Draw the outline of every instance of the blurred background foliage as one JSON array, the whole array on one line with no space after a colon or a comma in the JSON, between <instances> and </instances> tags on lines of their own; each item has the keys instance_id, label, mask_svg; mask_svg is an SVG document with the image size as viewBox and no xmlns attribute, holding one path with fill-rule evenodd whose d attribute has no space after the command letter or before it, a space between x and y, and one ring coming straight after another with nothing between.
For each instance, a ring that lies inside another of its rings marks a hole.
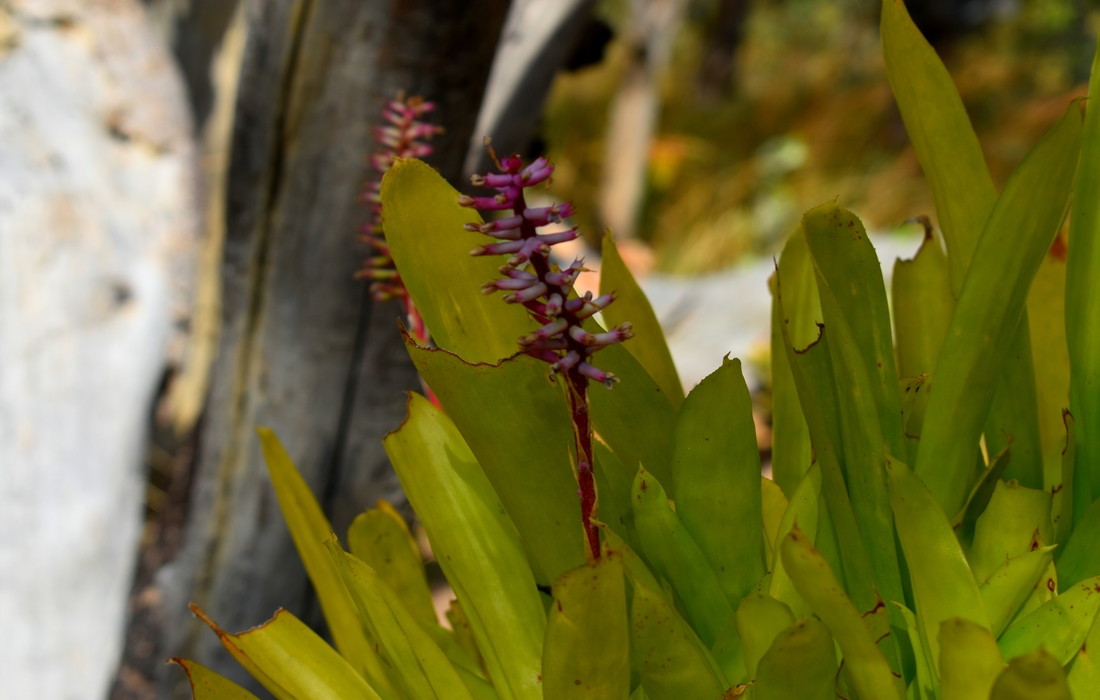
<instances>
[{"instance_id":1,"label":"blurred background foliage","mask_svg":"<svg viewBox=\"0 0 1100 700\"><path fill-rule=\"evenodd\" d=\"M907 138L884 72L878 32L878 0L695 0L686 5L666 66L659 76L659 113L648 155L637 237L652 246L657 271L689 274L723 269L745 256L774 253L805 208L834 198L858 213L872 230L895 231L910 217L934 214L931 196ZM1094 37L1100 28L1100 3L1092 0L930 0L909 5L916 21L944 59L957 84L983 146L994 180L999 186L1037 138L1060 116L1069 97L1084 93ZM635 49L623 39L631 14L629 0L600 0L595 11L596 28L587 32L591 65L559 74L553 86L534 150L547 151L557 166L552 195L578 204L578 222L592 244L606 227L598 203L611 105Z\"/></svg>"}]
</instances>

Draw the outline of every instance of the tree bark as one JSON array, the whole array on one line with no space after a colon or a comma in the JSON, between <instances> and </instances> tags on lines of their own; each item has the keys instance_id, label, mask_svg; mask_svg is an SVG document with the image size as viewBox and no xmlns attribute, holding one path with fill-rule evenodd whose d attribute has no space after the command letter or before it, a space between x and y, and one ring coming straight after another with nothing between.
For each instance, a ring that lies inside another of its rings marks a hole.
<instances>
[{"instance_id":1,"label":"tree bark","mask_svg":"<svg viewBox=\"0 0 1100 700\"><path fill-rule=\"evenodd\" d=\"M436 117L447 129L430 161L451 181L457 180L507 6L507 0L391 0L254 0L246 3L247 32L231 150L223 274L222 339L204 425L190 519L181 556L161 573L166 619L164 655L192 657L250 688L257 686L185 608L193 600L228 630L242 630L267 620L280 605L311 620L312 593L270 486L253 428L262 424L275 429L342 536L353 517L379 497L401 499L399 486L381 448L381 436L398 425L404 413L404 392L418 385L395 328L400 312L394 305L371 306L364 284L352 278L366 252L355 236L370 210L356 199L368 172L366 156L373 150L371 128L378 123L384 101L401 90L438 102ZM168 670L161 687L187 697L181 672Z\"/></svg>"}]
</instances>

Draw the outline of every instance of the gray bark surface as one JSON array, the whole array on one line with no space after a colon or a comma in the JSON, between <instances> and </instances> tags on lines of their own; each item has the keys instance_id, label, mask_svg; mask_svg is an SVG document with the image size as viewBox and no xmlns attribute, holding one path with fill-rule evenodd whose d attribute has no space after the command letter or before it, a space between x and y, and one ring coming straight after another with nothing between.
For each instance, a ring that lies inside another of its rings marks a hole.
<instances>
[{"instance_id":1,"label":"gray bark surface","mask_svg":"<svg viewBox=\"0 0 1100 700\"><path fill-rule=\"evenodd\" d=\"M104 696L118 660L125 622L125 610L141 534L145 483L142 467L149 413L184 314L197 231L194 154L189 113L180 75L135 0L12 0L0 3L0 629L0 697L48 700L98 700Z\"/></svg>"},{"instance_id":2,"label":"gray bark surface","mask_svg":"<svg viewBox=\"0 0 1100 700\"><path fill-rule=\"evenodd\" d=\"M366 251L355 235L370 213L356 198L368 173L366 156L374 149L370 130L378 122L384 101L401 90L438 102L435 118L447 127L430 162L454 182L459 173L507 6L507 0L477 0L460 4L445 0L254 0L246 4L248 35L241 72L228 181L221 348L215 366L182 555L159 575L165 596L165 656L190 656L254 690L257 686L221 647L216 637L186 611L187 601L195 601L225 628L237 632L268 620L279 606L311 619L312 594L267 477L254 429L259 424L274 428L342 535L355 515L381 497L400 499L399 487L381 447L381 437L401 422L407 390L417 388L417 380L396 332L397 306L371 307L363 283L352 278ZM187 697L181 671L166 670L161 687Z\"/></svg>"}]
</instances>

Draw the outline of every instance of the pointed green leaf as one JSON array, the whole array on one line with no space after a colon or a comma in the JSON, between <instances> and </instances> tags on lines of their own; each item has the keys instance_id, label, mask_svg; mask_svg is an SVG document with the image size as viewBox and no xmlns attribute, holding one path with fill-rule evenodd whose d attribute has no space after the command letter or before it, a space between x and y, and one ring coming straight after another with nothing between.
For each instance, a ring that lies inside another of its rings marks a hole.
<instances>
[{"instance_id":1,"label":"pointed green leaf","mask_svg":"<svg viewBox=\"0 0 1100 700\"><path fill-rule=\"evenodd\" d=\"M437 396L449 417L453 420L520 533L531 556L540 582L548 584L554 577L585 562L583 536L576 480L572 473L570 451L573 440L567 405L560 389L549 382L546 364L523 354L493 365L468 363L456 355L439 350L421 348L407 340L407 348L418 371Z\"/></svg>"},{"instance_id":2,"label":"pointed green leaf","mask_svg":"<svg viewBox=\"0 0 1100 700\"><path fill-rule=\"evenodd\" d=\"M1052 561L1052 552L1056 546L1039 548L1013 557L1005 561L990 574L988 578L981 583L980 589L990 621L990 628L994 636L999 636L1007 627L1045 572Z\"/></svg>"},{"instance_id":3,"label":"pointed green leaf","mask_svg":"<svg viewBox=\"0 0 1100 700\"><path fill-rule=\"evenodd\" d=\"M1043 649L1038 650L1010 661L1008 667L997 679L989 696L990 700L1072 700L1066 679L1066 675L1061 663Z\"/></svg>"},{"instance_id":4,"label":"pointed green leaf","mask_svg":"<svg viewBox=\"0 0 1100 700\"><path fill-rule=\"evenodd\" d=\"M1062 410L1069 407L1070 364L1065 322L1066 259L1064 241L1056 240L1050 251L1045 255L1031 286L1027 300L1027 309L1037 391L1042 451L1046 454L1056 447L1060 447L1064 440L1064 426L1062 420Z\"/></svg>"},{"instance_id":5,"label":"pointed green leaf","mask_svg":"<svg viewBox=\"0 0 1100 700\"><path fill-rule=\"evenodd\" d=\"M171 661L181 666L187 673L192 692L192 700L258 700L255 695L213 671L192 660L173 657Z\"/></svg>"},{"instance_id":6,"label":"pointed green leaf","mask_svg":"<svg viewBox=\"0 0 1100 700\"><path fill-rule=\"evenodd\" d=\"M815 544L819 518L818 507L821 488L821 476L820 469L815 463L805 475L794 492L776 534L774 563L771 575L769 593L772 597L787 604L798 619L810 614L810 608L797 592L786 570L779 552L782 540L796 524L802 529L811 544Z\"/></svg>"},{"instance_id":7,"label":"pointed green leaf","mask_svg":"<svg viewBox=\"0 0 1100 700\"><path fill-rule=\"evenodd\" d=\"M944 513L922 481L902 463L887 457L887 467L890 501L893 508L897 533L909 567L917 613L924 629L928 655L934 661L941 657L936 631L944 620L959 617L970 619L988 629L989 623L980 592L963 553Z\"/></svg>"},{"instance_id":8,"label":"pointed green leaf","mask_svg":"<svg viewBox=\"0 0 1100 700\"><path fill-rule=\"evenodd\" d=\"M1100 500L1096 500L1090 507L1077 524L1058 561L1059 587L1063 591L1089 578L1100 576Z\"/></svg>"},{"instance_id":9,"label":"pointed green leaf","mask_svg":"<svg viewBox=\"0 0 1100 700\"><path fill-rule=\"evenodd\" d=\"M1066 269L1065 325L1071 368L1071 410L1077 422L1077 449L1081 468L1075 471L1074 522L1078 521L1096 496L1100 495L1100 325L1094 321L1100 317L1100 238L1100 200L1087 194L1100 191L1100 109L1091 109L1086 112L1081 158L1075 184L1075 191L1083 194L1073 199ZM1089 101L1094 105L1100 102L1100 43L1093 61L1089 87Z\"/></svg>"},{"instance_id":10,"label":"pointed green leaf","mask_svg":"<svg viewBox=\"0 0 1100 700\"><path fill-rule=\"evenodd\" d=\"M1057 554L1059 558L1065 550L1066 545L1070 538L1074 527L1074 488L1076 453L1076 422L1069 410L1063 410L1064 440L1060 458L1060 483L1052 488L1052 522L1055 532L1055 543L1061 548Z\"/></svg>"},{"instance_id":11,"label":"pointed green leaf","mask_svg":"<svg viewBox=\"0 0 1100 700\"><path fill-rule=\"evenodd\" d=\"M1004 662L995 639L988 630L972 621L962 618L953 618L942 622L938 635L941 652L939 662L941 689L941 700L987 700L994 683L1004 668Z\"/></svg>"},{"instance_id":12,"label":"pointed green leaf","mask_svg":"<svg viewBox=\"0 0 1100 700\"><path fill-rule=\"evenodd\" d=\"M379 575L389 588L399 596L405 606L424 629L439 625L419 550L402 516L387 501L379 501L376 508L368 510L356 517L348 530L348 545L351 553L368 565Z\"/></svg>"},{"instance_id":13,"label":"pointed green leaf","mask_svg":"<svg viewBox=\"0 0 1100 700\"><path fill-rule=\"evenodd\" d=\"M947 258L929 230L915 257L909 260L898 259L895 264L892 279L893 317L896 329L899 376L913 377L933 372L954 308L954 299L951 292Z\"/></svg>"},{"instance_id":14,"label":"pointed green leaf","mask_svg":"<svg viewBox=\"0 0 1100 700\"><path fill-rule=\"evenodd\" d=\"M458 206L458 193L431 167L416 159L398 159L383 177L381 195L386 240L403 281L438 346L447 349L472 362L494 362L517 352L516 339L532 330L534 326L523 311L502 303L499 297L482 295L480 289L484 283L499 277L500 259L491 256L471 257L470 251L485 244L487 238L481 234L464 230L466 223L480 224L483 220L475 210Z\"/></svg>"},{"instance_id":15,"label":"pointed green leaf","mask_svg":"<svg viewBox=\"0 0 1100 700\"><path fill-rule=\"evenodd\" d=\"M927 407L915 469L947 512L958 513L970 489L979 440L998 380L1002 377L1024 309L1028 288L1061 222L1072 183L1081 136L1080 106L1074 103L1060 121L1037 144L1010 177L995 206L978 244L936 367L936 381ZM1022 460L1018 449L1015 461Z\"/></svg>"},{"instance_id":16,"label":"pointed green leaf","mask_svg":"<svg viewBox=\"0 0 1100 700\"><path fill-rule=\"evenodd\" d=\"M780 549L783 562L798 592L828 628L842 651L851 681L860 697L881 699L904 698L904 693L899 680L894 674L857 610L841 588L825 560L796 525L784 539Z\"/></svg>"},{"instance_id":17,"label":"pointed green leaf","mask_svg":"<svg viewBox=\"0 0 1100 700\"><path fill-rule=\"evenodd\" d=\"M627 700L630 693L630 664L626 594L621 553L609 552L596 561L563 574L553 584L554 601L551 605L543 653L543 692L545 700Z\"/></svg>"},{"instance_id":18,"label":"pointed green leaf","mask_svg":"<svg viewBox=\"0 0 1100 700\"><path fill-rule=\"evenodd\" d=\"M837 661L832 639L826 626L816 618L808 617L799 621L776 636L769 649L760 660L751 696L755 700L831 700L835 698L834 685L837 669Z\"/></svg>"},{"instance_id":19,"label":"pointed green leaf","mask_svg":"<svg viewBox=\"0 0 1100 700\"><path fill-rule=\"evenodd\" d=\"M644 293L621 258L612 235L608 231L603 238L600 271L600 294L614 293L616 297L615 303L603 310L602 314L607 323L616 326L627 321L634 326L635 337L624 346L639 362L657 383L668 398L673 408L677 409L686 397L658 319Z\"/></svg>"},{"instance_id":20,"label":"pointed green leaf","mask_svg":"<svg viewBox=\"0 0 1100 700\"><path fill-rule=\"evenodd\" d=\"M763 593L755 592L742 598L735 614L735 618L739 637L742 646L744 662L749 678L756 678L758 662L769 649L778 634L794 624L795 620L790 608L785 604Z\"/></svg>"},{"instance_id":21,"label":"pointed green leaf","mask_svg":"<svg viewBox=\"0 0 1100 700\"><path fill-rule=\"evenodd\" d=\"M280 507L297 550L316 592L320 606L333 637L336 649L383 695L394 695L382 663L363 630L354 604L324 546L324 542L332 535L331 527L307 484L273 431L264 427L257 427L257 433L260 439L265 460Z\"/></svg>"},{"instance_id":22,"label":"pointed green leaf","mask_svg":"<svg viewBox=\"0 0 1100 700\"><path fill-rule=\"evenodd\" d=\"M669 505L666 493L660 482L644 469L639 469L632 491L635 524L647 557L659 575L672 584L699 636L708 647L713 644L723 625L733 613L733 608L724 593L719 580L703 552ZM758 532L752 541L759 548L763 546Z\"/></svg>"},{"instance_id":23,"label":"pointed green leaf","mask_svg":"<svg viewBox=\"0 0 1100 700\"><path fill-rule=\"evenodd\" d=\"M383 443L405 492L426 531L433 550L468 619L492 681L502 700L522 700L541 698L540 674L545 613L519 537L489 482L450 418L418 394L410 394L407 418L400 428L386 436Z\"/></svg>"},{"instance_id":24,"label":"pointed green leaf","mask_svg":"<svg viewBox=\"0 0 1100 700\"><path fill-rule=\"evenodd\" d=\"M762 475L760 478L762 503L764 550L766 558L766 568L769 572L774 568L773 553L774 544L777 540L777 535L783 516L789 505L786 497L780 487L772 480Z\"/></svg>"},{"instance_id":25,"label":"pointed green leaf","mask_svg":"<svg viewBox=\"0 0 1100 700\"><path fill-rule=\"evenodd\" d=\"M339 654L307 626L285 609L278 610L273 618L264 624L238 634L227 633L219 627L196 606L190 608L217 633L223 645L238 662L258 681L279 700L297 700L304 697L313 700L379 700L380 696Z\"/></svg>"},{"instance_id":26,"label":"pointed green leaf","mask_svg":"<svg viewBox=\"0 0 1100 700\"><path fill-rule=\"evenodd\" d=\"M1084 642L1100 608L1100 577L1084 580L1041 606L1026 617L1012 624L997 641L1005 658L1011 659L1031 652L1042 647L1063 665L1067 664L1079 650Z\"/></svg>"},{"instance_id":27,"label":"pointed green leaf","mask_svg":"<svg viewBox=\"0 0 1100 700\"><path fill-rule=\"evenodd\" d=\"M742 372L740 361L726 358L721 366L692 390L680 410L674 433L673 478L677 517L709 562L732 609L766 573L762 531L763 521L760 483L761 471L750 397ZM702 634L709 644L714 640Z\"/></svg>"},{"instance_id":28,"label":"pointed green leaf","mask_svg":"<svg viewBox=\"0 0 1100 700\"><path fill-rule=\"evenodd\" d=\"M935 665L928 657L927 645L920 631L920 627L913 612L897 601L890 604L900 612L905 624L905 630L914 655L915 677L912 684L917 688L917 693L920 698L927 700L933 700L939 696L936 690L939 682Z\"/></svg>"},{"instance_id":29,"label":"pointed green leaf","mask_svg":"<svg viewBox=\"0 0 1100 700\"><path fill-rule=\"evenodd\" d=\"M1100 700L1100 663L1096 660L1100 650L1100 615L1094 621L1084 644L1073 661L1068 674L1068 684L1074 700Z\"/></svg>"},{"instance_id":30,"label":"pointed green leaf","mask_svg":"<svg viewBox=\"0 0 1100 700\"><path fill-rule=\"evenodd\" d=\"M1051 494L1045 491L1026 488L1014 481L998 481L988 505L977 521L973 542L967 556L974 578L979 581L984 581L1001 565L1012 558L1053 541L1053 530L1051 522Z\"/></svg>"},{"instance_id":31,"label":"pointed green leaf","mask_svg":"<svg viewBox=\"0 0 1100 700\"><path fill-rule=\"evenodd\" d=\"M792 493L812 461L809 430L802 410L783 339L784 329L790 334L794 348L803 348L814 342L818 335L817 323L821 318L817 287L805 238L797 229L786 243L779 261L777 274L784 280L785 301L782 305L787 317L782 316L775 287L776 275L769 280L772 297L771 350L772 384L772 468L775 481L788 495Z\"/></svg>"},{"instance_id":32,"label":"pointed green leaf","mask_svg":"<svg viewBox=\"0 0 1100 700\"><path fill-rule=\"evenodd\" d=\"M632 647L636 667L640 675L647 697L653 700L683 700L687 698L720 698L726 689L723 681L714 672L706 650L689 625L681 618L672 605L659 594L642 585L634 585L631 611Z\"/></svg>"},{"instance_id":33,"label":"pointed green leaf","mask_svg":"<svg viewBox=\"0 0 1100 700\"><path fill-rule=\"evenodd\" d=\"M345 553L334 540L327 541L327 547L356 603L361 617L368 625L408 696L426 700L472 700L472 697L446 656L404 606L400 599L371 567L352 555Z\"/></svg>"}]
</instances>

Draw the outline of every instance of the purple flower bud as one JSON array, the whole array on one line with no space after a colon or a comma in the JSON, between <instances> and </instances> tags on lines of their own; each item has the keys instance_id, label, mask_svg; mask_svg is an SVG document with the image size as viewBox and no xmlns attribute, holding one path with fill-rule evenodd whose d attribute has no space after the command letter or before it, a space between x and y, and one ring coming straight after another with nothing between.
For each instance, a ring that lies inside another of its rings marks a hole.
<instances>
[{"instance_id":1,"label":"purple flower bud","mask_svg":"<svg viewBox=\"0 0 1100 700\"><path fill-rule=\"evenodd\" d=\"M554 320L532 333L519 339L520 346L527 346L542 340L545 340L561 333L568 328L568 322L564 319L558 319Z\"/></svg>"},{"instance_id":2,"label":"purple flower bud","mask_svg":"<svg viewBox=\"0 0 1100 700\"><path fill-rule=\"evenodd\" d=\"M514 179L512 175L508 174L494 174L490 173L485 175L476 175L471 176L471 183L475 186L482 187L501 188L511 186Z\"/></svg>"},{"instance_id":3,"label":"purple flower bud","mask_svg":"<svg viewBox=\"0 0 1100 700\"><path fill-rule=\"evenodd\" d=\"M504 301L508 303L522 303L535 300L548 292L546 284L542 282L537 282L532 285L525 282L528 286L510 295L504 297ZM499 282L521 282L517 280L502 280Z\"/></svg>"},{"instance_id":4,"label":"purple flower bud","mask_svg":"<svg viewBox=\"0 0 1100 700\"><path fill-rule=\"evenodd\" d=\"M586 362L581 362L577 367L578 371L583 375L593 380L605 384L606 388L611 388L612 384L620 381L616 376L608 372L599 369Z\"/></svg>"},{"instance_id":5,"label":"purple flower bud","mask_svg":"<svg viewBox=\"0 0 1100 700\"><path fill-rule=\"evenodd\" d=\"M555 373L565 372L578 364L582 359L580 354L574 350L570 350L558 361L551 366L551 371Z\"/></svg>"}]
</instances>

